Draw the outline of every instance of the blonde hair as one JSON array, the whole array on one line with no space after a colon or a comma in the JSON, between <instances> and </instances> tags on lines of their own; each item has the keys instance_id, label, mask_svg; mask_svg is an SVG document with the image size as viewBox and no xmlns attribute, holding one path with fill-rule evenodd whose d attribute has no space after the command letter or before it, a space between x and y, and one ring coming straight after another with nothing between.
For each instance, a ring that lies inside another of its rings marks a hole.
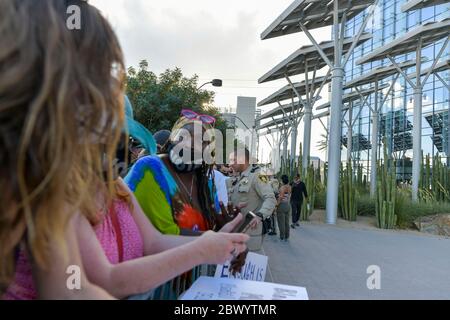
<instances>
[{"instance_id":1,"label":"blonde hair","mask_svg":"<svg viewBox=\"0 0 450 320\"><path fill-rule=\"evenodd\" d=\"M105 162L110 195L114 192L112 165L124 117L123 97L124 83L124 68L122 52L117 39L109 24L96 9L83 1L39 0L0 0L0 164L0 291L5 289L14 274L15 265L14 252L20 242L24 241L34 263L44 269L48 267L50 246L56 244L66 249L63 240L68 221L73 213L80 211L87 216L95 216L97 209L95 196L97 183L103 177ZM81 30L68 31L66 24L66 11L69 4L76 4L81 8L82 18Z\"/></svg>"}]
</instances>

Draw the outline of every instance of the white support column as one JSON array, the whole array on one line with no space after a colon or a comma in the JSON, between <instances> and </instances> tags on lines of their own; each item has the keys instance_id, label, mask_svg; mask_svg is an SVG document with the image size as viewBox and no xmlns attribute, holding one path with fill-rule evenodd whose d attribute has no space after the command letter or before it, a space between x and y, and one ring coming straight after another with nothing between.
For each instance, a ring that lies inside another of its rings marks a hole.
<instances>
[{"instance_id":1,"label":"white support column","mask_svg":"<svg viewBox=\"0 0 450 320\"><path fill-rule=\"evenodd\" d=\"M305 107L304 120L304 126L303 157L303 166L304 170L308 167L309 163L310 152L311 146L311 138L312 116L312 109L309 105Z\"/></svg>"},{"instance_id":2,"label":"white support column","mask_svg":"<svg viewBox=\"0 0 450 320\"><path fill-rule=\"evenodd\" d=\"M291 153L290 157L291 165L291 169L293 169L296 159L297 140L298 132L298 125L297 120L293 122L293 125L291 135Z\"/></svg>"},{"instance_id":3,"label":"white support column","mask_svg":"<svg viewBox=\"0 0 450 320\"><path fill-rule=\"evenodd\" d=\"M348 109L349 119L348 123L347 142L347 161L351 162L352 158L353 137L353 102L350 102L349 111Z\"/></svg>"},{"instance_id":4,"label":"white support column","mask_svg":"<svg viewBox=\"0 0 450 320\"><path fill-rule=\"evenodd\" d=\"M392 56L388 55L386 56L393 64L399 72L414 90L413 133L413 151L412 184L412 200L417 203L418 197L420 174L420 169L422 161L421 157L422 151L421 144L422 122L422 97L423 89L421 81L421 56L422 42L420 38L416 51L416 83L413 83L406 73L401 69Z\"/></svg>"},{"instance_id":5,"label":"white support column","mask_svg":"<svg viewBox=\"0 0 450 320\"><path fill-rule=\"evenodd\" d=\"M378 91L379 87L378 84L378 79L375 82L375 100L374 107L372 111L372 120L371 153L371 157L370 192L371 197L375 197L376 193L377 179L377 164L378 138L379 116L379 95Z\"/></svg>"},{"instance_id":6,"label":"white support column","mask_svg":"<svg viewBox=\"0 0 450 320\"><path fill-rule=\"evenodd\" d=\"M304 128L302 162L302 166L303 170L302 175L306 174L309 165L310 155L311 133L312 111L312 102L314 91L315 73L313 77L311 87L310 85L308 72L309 73L307 64L305 67L305 83L306 101L304 113Z\"/></svg>"},{"instance_id":7,"label":"white support column","mask_svg":"<svg viewBox=\"0 0 450 320\"><path fill-rule=\"evenodd\" d=\"M421 59L422 43L422 39L420 39L416 50L416 85L414 88L414 105L413 128L413 157L412 180L412 198L413 202L418 202L420 171L422 160L422 147L421 143L422 137L422 99L423 89L421 81Z\"/></svg>"},{"instance_id":8,"label":"white support column","mask_svg":"<svg viewBox=\"0 0 450 320\"><path fill-rule=\"evenodd\" d=\"M285 165L287 160L288 162L288 137L287 132L284 133L285 137L284 135L283 146L283 158L285 162Z\"/></svg>"},{"instance_id":9,"label":"white support column","mask_svg":"<svg viewBox=\"0 0 450 320\"><path fill-rule=\"evenodd\" d=\"M418 199L419 185L420 175L420 169L422 161L421 157L422 151L421 143L422 133L422 95L423 91L421 85L418 85L414 90L414 109L413 132L413 152L412 185L412 200L417 203Z\"/></svg>"},{"instance_id":10,"label":"white support column","mask_svg":"<svg viewBox=\"0 0 450 320\"><path fill-rule=\"evenodd\" d=\"M450 150L450 101L449 100L448 105L447 128L447 150L446 155L447 159L446 164L447 162L447 167L450 167L450 154L449 156ZM444 80L440 78L441 82L442 81ZM450 92L450 87L449 90ZM437 76L437 73L436 74Z\"/></svg>"},{"instance_id":11,"label":"white support column","mask_svg":"<svg viewBox=\"0 0 450 320\"><path fill-rule=\"evenodd\" d=\"M327 188L326 213L326 223L335 225L337 221L338 205L339 182L340 178L341 146L342 122L341 120L342 112L343 82L344 76L344 69L341 64L342 54L342 47L340 47L339 32L338 1L334 1L334 24L335 58L334 65L332 71L332 91L330 117L330 138L328 150L329 150L329 164Z\"/></svg>"}]
</instances>

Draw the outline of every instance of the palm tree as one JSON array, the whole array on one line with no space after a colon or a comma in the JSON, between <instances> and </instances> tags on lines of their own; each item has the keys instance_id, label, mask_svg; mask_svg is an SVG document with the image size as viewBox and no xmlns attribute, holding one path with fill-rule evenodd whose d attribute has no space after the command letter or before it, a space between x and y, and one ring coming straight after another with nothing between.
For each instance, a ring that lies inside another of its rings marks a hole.
<instances>
[{"instance_id":1,"label":"palm tree","mask_svg":"<svg viewBox=\"0 0 450 320\"><path fill-rule=\"evenodd\" d=\"M321 133L322 140L318 141L317 146L318 150L323 151L325 151L327 149L328 145L328 136L329 135Z\"/></svg>"}]
</instances>

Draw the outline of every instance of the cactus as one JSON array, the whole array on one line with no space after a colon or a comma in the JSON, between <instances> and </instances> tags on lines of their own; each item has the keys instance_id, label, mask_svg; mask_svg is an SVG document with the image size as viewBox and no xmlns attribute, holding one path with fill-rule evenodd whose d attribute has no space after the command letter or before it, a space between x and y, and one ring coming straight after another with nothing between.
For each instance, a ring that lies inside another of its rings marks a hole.
<instances>
[{"instance_id":1,"label":"cactus","mask_svg":"<svg viewBox=\"0 0 450 320\"><path fill-rule=\"evenodd\" d=\"M298 171L295 172L298 173L302 176L305 174L304 169L307 170L307 168L303 168L303 147L301 142L300 144L300 148L298 160Z\"/></svg>"},{"instance_id":2,"label":"cactus","mask_svg":"<svg viewBox=\"0 0 450 320\"><path fill-rule=\"evenodd\" d=\"M351 162L347 162L345 170L341 163L341 172L339 200L340 209L342 217L346 220L351 221L356 221L357 211L357 201L358 193L354 186L354 179L352 166Z\"/></svg>"},{"instance_id":3,"label":"cactus","mask_svg":"<svg viewBox=\"0 0 450 320\"><path fill-rule=\"evenodd\" d=\"M420 195L420 200L424 202L450 202L450 196L449 191L450 189L450 169L442 163L442 157L437 153L432 159L430 154L427 154L422 160L421 175L419 195Z\"/></svg>"},{"instance_id":4,"label":"cactus","mask_svg":"<svg viewBox=\"0 0 450 320\"><path fill-rule=\"evenodd\" d=\"M361 165L358 165L357 170L357 182L358 188L363 188L363 173L362 169L363 169Z\"/></svg>"},{"instance_id":5,"label":"cactus","mask_svg":"<svg viewBox=\"0 0 450 320\"><path fill-rule=\"evenodd\" d=\"M313 213L316 193L316 183L318 183L316 180L316 175L315 170L313 165L310 165L307 169L306 171L306 175L304 179L305 182L308 195L308 199L303 202L301 213L301 217L300 217L302 221L308 221L312 213ZM309 210L308 208L309 205Z\"/></svg>"},{"instance_id":6,"label":"cactus","mask_svg":"<svg viewBox=\"0 0 450 320\"><path fill-rule=\"evenodd\" d=\"M421 152L421 163L420 174L420 178L419 183L420 189L423 189L425 184L424 181L424 162L423 149Z\"/></svg>"},{"instance_id":7,"label":"cactus","mask_svg":"<svg viewBox=\"0 0 450 320\"><path fill-rule=\"evenodd\" d=\"M384 165L378 160L377 184L376 201L376 215L378 228L385 229L393 229L397 222L397 216L395 210L397 188L395 171L390 166L390 160L387 153L386 144L384 144Z\"/></svg>"},{"instance_id":8,"label":"cactus","mask_svg":"<svg viewBox=\"0 0 450 320\"><path fill-rule=\"evenodd\" d=\"M318 183L322 184L323 182L321 174L321 165L320 161L318 167L315 171L315 176L316 186L317 184Z\"/></svg>"},{"instance_id":9,"label":"cactus","mask_svg":"<svg viewBox=\"0 0 450 320\"><path fill-rule=\"evenodd\" d=\"M426 158L425 176L425 184L424 188L427 190L430 190L430 187L432 184L430 180L431 174L430 156L429 153Z\"/></svg>"}]
</instances>

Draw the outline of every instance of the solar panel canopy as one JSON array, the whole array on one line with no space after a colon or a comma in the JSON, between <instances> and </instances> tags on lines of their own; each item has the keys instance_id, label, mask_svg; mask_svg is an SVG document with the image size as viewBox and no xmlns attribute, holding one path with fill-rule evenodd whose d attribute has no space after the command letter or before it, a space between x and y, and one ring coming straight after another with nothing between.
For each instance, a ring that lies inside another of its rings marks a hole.
<instances>
[{"instance_id":1,"label":"solar panel canopy","mask_svg":"<svg viewBox=\"0 0 450 320\"><path fill-rule=\"evenodd\" d=\"M422 9L428 7L442 4L450 2L450 0L411 0L403 4L401 8L402 12L406 12L414 10Z\"/></svg>"},{"instance_id":2,"label":"solar panel canopy","mask_svg":"<svg viewBox=\"0 0 450 320\"><path fill-rule=\"evenodd\" d=\"M330 26L333 24L333 16L334 8L333 1L323 0L296 0L272 22L268 28L265 29L261 35L261 39L264 40L277 37L299 32L302 31L299 25L300 21L310 30L323 27ZM345 12L347 15L347 20L351 19L374 3L374 0L338 0L339 8L338 14L340 20L343 16Z\"/></svg>"}]
</instances>

